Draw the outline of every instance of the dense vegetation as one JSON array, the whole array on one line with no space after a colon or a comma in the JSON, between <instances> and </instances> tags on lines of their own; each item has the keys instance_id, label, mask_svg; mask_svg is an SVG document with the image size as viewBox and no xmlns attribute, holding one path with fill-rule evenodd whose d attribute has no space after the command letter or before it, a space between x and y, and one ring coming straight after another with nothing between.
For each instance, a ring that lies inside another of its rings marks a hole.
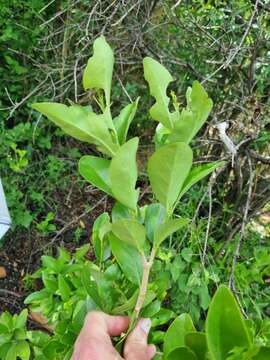
<instances>
[{"instance_id":1,"label":"dense vegetation","mask_svg":"<svg viewBox=\"0 0 270 360\"><path fill-rule=\"evenodd\" d=\"M115 205L112 199L85 181L78 173L78 161L82 155L99 156L102 149L70 138L31 108L31 103L38 101L52 101L87 106L91 103L93 111L98 112L104 108L102 93L81 86L83 71L95 40L102 32L114 50L116 63L113 80L111 113L114 119L129 102L137 111L129 131L128 140L138 135L141 139L137 159L139 167L140 207L154 200L146 173L146 164L154 149L153 139L156 126L150 109L153 104L143 74L142 59L150 56L166 66L176 79L170 83L167 94L172 100L169 112L186 106L186 89L199 79L215 104L206 123L191 143L195 166L209 166L209 162L226 161L209 178L194 185L175 207L175 216L187 219L187 224L163 242L156 254L151 271L148 298L141 315L153 318L151 340L160 347L169 321L183 313L188 313L199 331L203 329L211 298L220 284L228 284L237 299L243 315L249 318L249 329L255 342L249 350L246 346L235 348L229 359L257 357L258 345L268 346L270 341L269 304L270 253L269 243L269 104L270 66L269 61L270 15L268 1L183 1L178 4L169 1L129 2L69 1L48 3L44 1L18 3L14 1L1 4L0 21L1 74L0 171L13 221L13 228L2 245L0 264L8 274L1 280L0 299L2 309L18 314L28 293L27 303L32 303L32 313L28 325L55 332L51 341L45 332L25 331L27 312L13 318L7 313L2 314L0 331L10 330L6 342L17 337L24 344L17 355L27 359L30 349L37 359L69 357L75 337L79 330L86 311L95 307L111 313L132 313L138 295L136 274L123 268L115 249L106 248L101 255L99 247L100 231L108 219L104 212L120 213L124 218L126 209ZM101 269L96 288L90 288L88 281L94 265ZM155 135L155 145L165 147L160 136ZM4 358L4 345L0 351L0 358ZM16 357L17 347L10 356ZM154 190L157 199L162 202Z\"/></svg>"}]
</instances>

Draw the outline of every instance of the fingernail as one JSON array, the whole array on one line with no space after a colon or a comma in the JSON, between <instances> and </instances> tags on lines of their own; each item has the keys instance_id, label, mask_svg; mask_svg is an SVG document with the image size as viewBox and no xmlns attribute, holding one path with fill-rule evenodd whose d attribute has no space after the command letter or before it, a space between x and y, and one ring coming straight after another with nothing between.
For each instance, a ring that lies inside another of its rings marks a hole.
<instances>
[{"instance_id":1,"label":"fingernail","mask_svg":"<svg viewBox=\"0 0 270 360\"><path fill-rule=\"evenodd\" d=\"M140 328L147 334L149 333L151 326L151 320L148 318L144 319L141 319L140 322Z\"/></svg>"}]
</instances>

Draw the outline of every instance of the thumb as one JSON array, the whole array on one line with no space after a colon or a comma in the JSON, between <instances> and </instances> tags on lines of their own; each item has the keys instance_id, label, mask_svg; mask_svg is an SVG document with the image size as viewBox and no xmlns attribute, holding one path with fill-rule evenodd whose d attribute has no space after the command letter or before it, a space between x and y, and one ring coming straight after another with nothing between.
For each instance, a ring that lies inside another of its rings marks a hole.
<instances>
[{"instance_id":1,"label":"thumb","mask_svg":"<svg viewBox=\"0 0 270 360\"><path fill-rule=\"evenodd\" d=\"M156 350L154 345L148 345L147 342L148 334L150 330L151 326L151 319L140 319L134 329L129 335L126 341L124 348L124 355L126 360L150 360L154 357Z\"/></svg>"}]
</instances>

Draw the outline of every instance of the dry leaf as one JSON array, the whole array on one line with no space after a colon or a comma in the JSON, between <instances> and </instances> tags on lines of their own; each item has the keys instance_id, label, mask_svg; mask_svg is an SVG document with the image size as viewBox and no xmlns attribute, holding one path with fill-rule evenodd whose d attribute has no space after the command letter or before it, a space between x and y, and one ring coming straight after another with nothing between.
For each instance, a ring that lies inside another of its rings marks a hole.
<instances>
[{"instance_id":1,"label":"dry leaf","mask_svg":"<svg viewBox=\"0 0 270 360\"><path fill-rule=\"evenodd\" d=\"M0 266L0 279L5 278L7 275L6 269L4 267Z\"/></svg>"}]
</instances>

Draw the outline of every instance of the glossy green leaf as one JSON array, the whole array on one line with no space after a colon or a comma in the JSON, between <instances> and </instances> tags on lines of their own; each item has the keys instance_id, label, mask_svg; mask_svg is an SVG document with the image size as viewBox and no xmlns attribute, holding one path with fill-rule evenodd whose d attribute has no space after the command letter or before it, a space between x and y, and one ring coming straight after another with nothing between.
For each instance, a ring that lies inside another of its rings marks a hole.
<instances>
[{"instance_id":1,"label":"glossy green leaf","mask_svg":"<svg viewBox=\"0 0 270 360\"><path fill-rule=\"evenodd\" d=\"M129 104L122 109L119 115L119 116L114 119L114 123L117 133L119 144L122 145L125 143L129 127L135 116L138 104L139 98L134 102L130 104Z\"/></svg>"},{"instance_id":2,"label":"glossy green leaf","mask_svg":"<svg viewBox=\"0 0 270 360\"><path fill-rule=\"evenodd\" d=\"M196 355L198 360L205 360L205 357L208 350L207 347L206 337L205 333L199 332L190 332L192 333L187 333L185 337L185 342L186 346L192 350Z\"/></svg>"},{"instance_id":3,"label":"glossy green leaf","mask_svg":"<svg viewBox=\"0 0 270 360\"><path fill-rule=\"evenodd\" d=\"M122 220L118 220L112 224L112 228L111 229L115 236L119 238L120 240L129 244L135 247L142 253L144 249L144 245L146 237L146 232L144 226L136 221L137 220L125 219L120 219Z\"/></svg>"},{"instance_id":4,"label":"glossy green leaf","mask_svg":"<svg viewBox=\"0 0 270 360\"><path fill-rule=\"evenodd\" d=\"M107 212L105 212L100 215L95 221L93 226L92 235L92 241L96 258L99 262L103 262L104 261L110 257L110 248L108 240L106 239L106 235L111 229L110 218Z\"/></svg>"},{"instance_id":5,"label":"glossy green leaf","mask_svg":"<svg viewBox=\"0 0 270 360\"><path fill-rule=\"evenodd\" d=\"M220 286L216 292L210 304L206 321L206 334L209 351L216 360L225 360L231 350L235 347L249 347L251 344L248 331L245 324L238 305L231 291L225 286Z\"/></svg>"},{"instance_id":6,"label":"glossy green leaf","mask_svg":"<svg viewBox=\"0 0 270 360\"><path fill-rule=\"evenodd\" d=\"M179 347L173 350L169 353L165 359L166 360L197 360L196 354L190 349L186 347L182 346L184 347Z\"/></svg>"},{"instance_id":7,"label":"glossy green leaf","mask_svg":"<svg viewBox=\"0 0 270 360\"><path fill-rule=\"evenodd\" d=\"M152 242L154 241L154 233L161 223L163 223L166 217L166 211L163 205L162 205L158 203L154 203L147 206L145 214L145 226L148 239Z\"/></svg>"},{"instance_id":8,"label":"glossy green leaf","mask_svg":"<svg viewBox=\"0 0 270 360\"><path fill-rule=\"evenodd\" d=\"M180 229L181 228L187 225L188 221L187 219L169 219L159 226L155 232L154 237L154 245L157 249L163 241L169 236Z\"/></svg>"},{"instance_id":9,"label":"glossy green leaf","mask_svg":"<svg viewBox=\"0 0 270 360\"><path fill-rule=\"evenodd\" d=\"M218 161L212 163L204 164L192 167L189 174L188 175L184 182L178 198L178 200L196 183L211 173L216 169L224 165L226 163L222 161Z\"/></svg>"},{"instance_id":10,"label":"glossy green leaf","mask_svg":"<svg viewBox=\"0 0 270 360\"><path fill-rule=\"evenodd\" d=\"M70 297L71 291L71 290L67 282L61 273L60 275L59 273L58 278L58 286L61 297L64 302L68 301Z\"/></svg>"},{"instance_id":11,"label":"glossy green leaf","mask_svg":"<svg viewBox=\"0 0 270 360\"><path fill-rule=\"evenodd\" d=\"M110 97L112 77L113 71L114 61L114 57L113 52L109 45L105 40L104 36L101 36L95 40L93 47L94 51L93 56L89 59L86 67L83 74L83 85L85 90L96 88L97 89L103 89L105 94L106 104L108 106L110 106Z\"/></svg>"},{"instance_id":12,"label":"glossy green leaf","mask_svg":"<svg viewBox=\"0 0 270 360\"><path fill-rule=\"evenodd\" d=\"M88 182L110 195L112 195L110 187L109 176L109 171L110 161L106 159L94 156L86 155L79 160L79 172Z\"/></svg>"},{"instance_id":13,"label":"glossy green leaf","mask_svg":"<svg viewBox=\"0 0 270 360\"><path fill-rule=\"evenodd\" d=\"M150 108L150 114L153 119L163 124L166 128L171 129L173 128L174 120L178 114L174 113L170 113L169 108L169 99L166 93L168 85L173 79L167 69L158 62L150 57L143 58L144 76L146 81L148 82L150 90L150 94L154 97L156 101L154 105Z\"/></svg>"},{"instance_id":14,"label":"glossy green leaf","mask_svg":"<svg viewBox=\"0 0 270 360\"><path fill-rule=\"evenodd\" d=\"M109 240L111 245L112 252L115 258L126 277L129 281L139 286L141 281L143 270L141 255L138 250L134 247L128 244L123 242L116 237L112 232L109 236Z\"/></svg>"},{"instance_id":15,"label":"glossy green leaf","mask_svg":"<svg viewBox=\"0 0 270 360\"><path fill-rule=\"evenodd\" d=\"M174 141L189 143L197 133L202 126L206 120L212 108L213 104L212 100L208 96L206 92L202 86L198 81L194 81L192 87L193 88L189 87L186 94L187 101L187 105L186 109L183 109L178 120L175 123L175 127L173 131L171 136L169 136L169 141L173 142Z\"/></svg>"},{"instance_id":16,"label":"glossy green leaf","mask_svg":"<svg viewBox=\"0 0 270 360\"><path fill-rule=\"evenodd\" d=\"M62 129L65 132L76 139L97 145L101 151L110 156L114 156L118 148L118 146L113 140L107 125L106 114L98 115L92 112L86 112L82 106L77 105L67 106L63 104L44 102L42 103L36 103L32 105L32 108L40 112Z\"/></svg>"},{"instance_id":17,"label":"glossy green leaf","mask_svg":"<svg viewBox=\"0 0 270 360\"><path fill-rule=\"evenodd\" d=\"M135 190L135 187L137 179L137 173L136 154L138 146L138 138L136 137L123 144L116 154L112 160L109 170L109 174L111 185L112 192L116 199L124 205L135 211L136 211L137 203L139 194L139 190Z\"/></svg>"},{"instance_id":18,"label":"glossy green leaf","mask_svg":"<svg viewBox=\"0 0 270 360\"><path fill-rule=\"evenodd\" d=\"M150 158L148 162L148 172L150 181L153 191L157 198L166 208L167 212L171 212L175 203L176 202L184 182L191 168L193 155L190 147L184 143L174 143L172 144L166 145L157 150Z\"/></svg>"},{"instance_id":19,"label":"glossy green leaf","mask_svg":"<svg viewBox=\"0 0 270 360\"><path fill-rule=\"evenodd\" d=\"M180 316L175 319L168 329L165 335L164 340L164 344L163 351L165 355L165 357L176 348L185 346L185 338L186 334L192 332L196 331L191 318L188 314L181 314Z\"/></svg>"}]
</instances>

